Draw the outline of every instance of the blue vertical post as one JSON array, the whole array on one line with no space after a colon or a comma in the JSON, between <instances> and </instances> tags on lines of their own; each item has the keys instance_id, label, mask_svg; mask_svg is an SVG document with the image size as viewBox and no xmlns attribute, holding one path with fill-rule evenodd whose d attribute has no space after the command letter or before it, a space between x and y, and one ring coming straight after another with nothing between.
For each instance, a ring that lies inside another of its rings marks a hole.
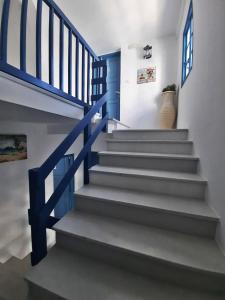
<instances>
[{"instance_id":1,"label":"blue vertical post","mask_svg":"<svg viewBox=\"0 0 225 300\"><path fill-rule=\"evenodd\" d=\"M84 184L89 184L89 168L91 160L91 149L90 149L87 154L84 160ZM85 127L84 132L84 147L91 135L91 122ZM84 115L86 115L87 114L89 110L88 106L85 106L84 109Z\"/></svg>"},{"instance_id":2,"label":"blue vertical post","mask_svg":"<svg viewBox=\"0 0 225 300\"><path fill-rule=\"evenodd\" d=\"M94 75L95 73L93 67L94 58L91 54L91 64L92 74L92 78L90 79L94 79L95 78ZM95 87L91 82L91 95L95 95ZM92 99L91 101L91 105L93 105Z\"/></svg>"},{"instance_id":3,"label":"blue vertical post","mask_svg":"<svg viewBox=\"0 0 225 300\"><path fill-rule=\"evenodd\" d=\"M83 43L82 46L82 101L85 101L85 47Z\"/></svg>"},{"instance_id":4,"label":"blue vertical post","mask_svg":"<svg viewBox=\"0 0 225 300\"><path fill-rule=\"evenodd\" d=\"M50 7L49 12L49 84L53 86L54 86L54 8L52 7Z\"/></svg>"},{"instance_id":5,"label":"blue vertical post","mask_svg":"<svg viewBox=\"0 0 225 300\"><path fill-rule=\"evenodd\" d=\"M25 72L26 72L26 34L27 28L26 30L27 24L27 16L28 0L23 0L22 3L21 13L20 30L20 69Z\"/></svg>"},{"instance_id":6,"label":"blue vertical post","mask_svg":"<svg viewBox=\"0 0 225 300\"><path fill-rule=\"evenodd\" d=\"M8 34L8 26L9 14L10 4L10 0L4 0L2 12L1 29L1 36L0 53L0 60L7 62L7 44L8 38L7 40Z\"/></svg>"},{"instance_id":7,"label":"blue vertical post","mask_svg":"<svg viewBox=\"0 0 225 300\"><path fill-rule=\"evenodd\" d=\"M90 54L88 51L87 66L87 102L89 105L90 101Z\"/></svg>"},{"instance_id":8,"label":"blue vertical post","mask_svg":"<svg viewBox=\"0 0 225 300\"><path fill-rule=\"evenodd\" d=\"M72 94L72 31L70 28L68 35L68 92L71 96Z\"/></svg>"},{"instance_id":9,"label":"blue vertical post","mask_svg":"<svg viewBox=\"0 0 225 300\"><path fill-rule=\"evenodd\" d=\"M59 69L60 85L60 89L63 90L64 88L64 22L62 18L60 20L60 42L59 49L60 47L59 67L60 65Z\"/></svg>"},{"instance_id":10,"label":"blue vertical post","mask_svg":"<svg viewBox=\"0 0 225 300\"><path fill-rule=\"evenodd\" d=\"M76 98L79 98L79 39L80 38L76 37L76 63L75 78L75 94Z\"/></svg>"},{"instance_id":11,"label":"blue vertical post","mask_svg":"<svg viewBox=\"0 0 225 300\"><path fill-rule=\"evenodd\" d=\"M107 74L107 64L105 60L104 63L102 67L102 75L101 75L103 80L102 87L102 94L104 95L107 91L107 80L106 82ZM102 107L102 118L104 118L106 116L107 112L107 101ZM107 125L103 128L103 132L107 132Z\"/></svg>"},{"instance_id":12,"label":"blue vertical post","mask_svg":"<svg viewBox=\"0 0 225 300\"><path fill-rule=\"evenodd\" d=\"M44 221L40 219L41 212L45 204L45 188L44 181L40 182L39 176L38 169L29 170L29 181L30 201L29 218L29 222L31 226L31 232L32 246L31 261L32 265L38 264L47 254L47 246L46 225Z\"/></svg>"},{"instance_id":13,"label":"blue vertical post","mask_svg":"<svg viewBox=\"0 0 225 300\"><path fill-rule=\"evenodd\" d=\"M37 7L36 24L36 77L39 79L41 79L42 74L41 61L41 40L42 22L42 0L37 0Z\"/></svg>"}]
</instances>

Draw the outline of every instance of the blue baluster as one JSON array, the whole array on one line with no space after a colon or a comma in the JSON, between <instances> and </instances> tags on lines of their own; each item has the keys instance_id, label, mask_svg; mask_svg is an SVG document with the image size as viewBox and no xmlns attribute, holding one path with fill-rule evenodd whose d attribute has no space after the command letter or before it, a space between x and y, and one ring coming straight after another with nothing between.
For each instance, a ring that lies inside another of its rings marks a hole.
<instances>
[{"instance_id":1,"label":"blue baluster","mask_svg":"<svg viewBox=\"0 0 225 300\"><path fill-rule=\"evenodd\" d=\"M52 6L49 10L49 84L54 86L54 10Z\"/></svg>"},{"instance_id":2,"label":"blue baluster","mask_svg":"<svg viewBox=\"0 0 225 300\"><path fill-rule=\"evenodd\" d=\"M21 14L20 31L20 69L25 72L26 72L26 34L27 20L27 16L28 0L23 0L22 3Z\"/></svg>"}]
</instances>

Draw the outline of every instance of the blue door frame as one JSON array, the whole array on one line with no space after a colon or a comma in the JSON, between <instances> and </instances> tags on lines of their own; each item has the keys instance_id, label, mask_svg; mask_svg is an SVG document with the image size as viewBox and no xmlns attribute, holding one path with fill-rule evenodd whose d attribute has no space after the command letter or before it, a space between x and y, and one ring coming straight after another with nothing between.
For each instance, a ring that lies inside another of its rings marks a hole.
<instances>
[{"instance_id":1,"label":"blue door frame","mask_svg":"<svg viewBox=\"0 0 225 300\"><path fill-rule=\"evenodd\" d=\"M106 54L100 57L100 59L106 60L107 64L107 110L110 119L115 119L120 120L120 73L121 55L121 51L113 53L107 54Z\"/></svg>"},{"instance_id":2,"label":"blue door frame","mask_svg":"<svg viewBox=\"0 0 225 300\"><path fill-rule=\"evenodd\" d=\"M60 198L60 199L54 210L55 216L55 217L59 219L61 218L74 207L74 178L73 178L68 185L64 192ZM70 155L66 155L60 160L56 166L53 171L53 175L54 189L55 190L58 185L65 175L66 173L72 165L74 161L74 156L75 155L71 154Z\"/></svg>"}]
</instances>

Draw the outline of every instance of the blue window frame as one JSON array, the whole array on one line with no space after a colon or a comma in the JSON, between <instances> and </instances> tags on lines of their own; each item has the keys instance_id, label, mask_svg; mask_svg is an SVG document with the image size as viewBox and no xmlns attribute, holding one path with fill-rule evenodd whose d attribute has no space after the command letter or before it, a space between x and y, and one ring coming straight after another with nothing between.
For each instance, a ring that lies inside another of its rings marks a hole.
<instances>
[{"instance_id":1,"label":"blue window frame","mask_svg":"<svg viewBox=\"0 0 225 300\"><path fill-rule=\"evenodd\" d=\"M189 9L185 26L183 34L183 48L182 67L182 85L183 85L190 73L192 69L193 65L193 5L192 1L191 1Z\"/></svg>"}]
</instances>

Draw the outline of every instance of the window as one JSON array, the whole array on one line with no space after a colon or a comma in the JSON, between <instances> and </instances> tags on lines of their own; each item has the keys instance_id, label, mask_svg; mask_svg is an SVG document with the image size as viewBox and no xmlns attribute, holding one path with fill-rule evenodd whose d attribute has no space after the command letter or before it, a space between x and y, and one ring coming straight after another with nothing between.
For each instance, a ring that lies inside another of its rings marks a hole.
<instances>
[{"instance_id":1,"label":"window","mask_svg":"<svg viewBox=\"0 0 225 300\"><path fill-rule=\"evenodd\" d=\"M192 1L191 1L185 26L184 32L183 35L183 49L182 68L182 86L189 75L192 69L193 63L193 6Z\"/></svg>"}]
</instances>

